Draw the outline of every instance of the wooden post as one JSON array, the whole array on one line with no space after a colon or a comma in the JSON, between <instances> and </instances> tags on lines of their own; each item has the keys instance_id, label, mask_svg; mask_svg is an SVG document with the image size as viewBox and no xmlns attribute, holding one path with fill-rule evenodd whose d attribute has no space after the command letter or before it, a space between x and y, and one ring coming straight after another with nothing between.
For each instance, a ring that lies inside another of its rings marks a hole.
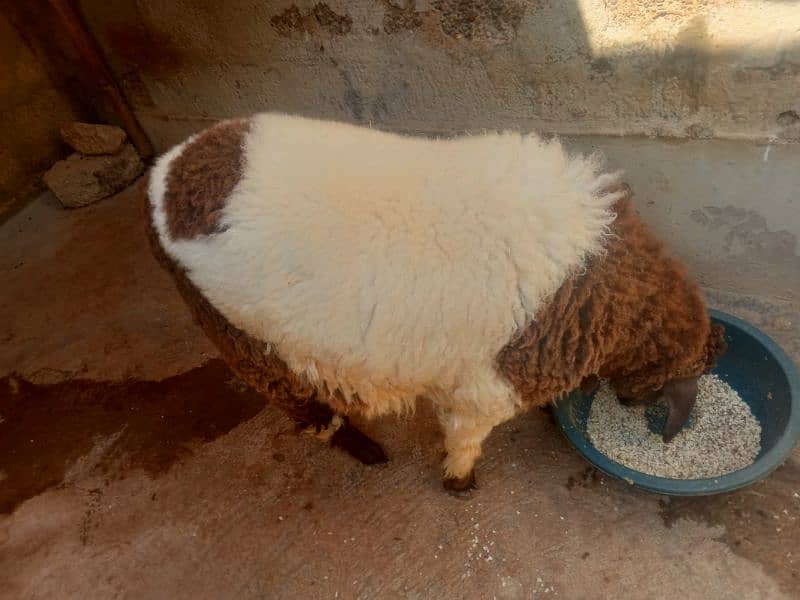
<instances>
[{"instance_id":1,"label":"wooden post","mask_svg":"<svg viewBox=\"0 0 800 600\"><path fill-rule=\"evenodd\" d=\"M144 159L151 157L153 153L153 148L147 136L117 84L108 66L96 41L87 30L79 12L72 0L49 0L50 4L59 17L66 34L76 49L84 65L101 90L105 93L139 155Z\"/></svg>"}]
</instances>

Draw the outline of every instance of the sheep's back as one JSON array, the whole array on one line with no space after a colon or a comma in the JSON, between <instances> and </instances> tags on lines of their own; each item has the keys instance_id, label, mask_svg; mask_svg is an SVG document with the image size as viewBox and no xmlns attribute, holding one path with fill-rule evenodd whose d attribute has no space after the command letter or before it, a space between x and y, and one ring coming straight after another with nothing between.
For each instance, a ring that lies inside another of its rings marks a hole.
<instances>
[{"instance_id":1,"label":"sheep's back","mask_svg":"<svg viewBox=\"0 0 800 600\"><path fill-rule=\"evenodd\" d=\"M567 157L560 145L529 136L494 134L449 140L410 138L347 125L279 115L260 115L249 120L224 123L170 151L154 168L150 189L154 224L160 245L208 301L235 327L274 346L289 368L319 385L369 404L389 396L392 409L434 389L449 392L467 389L473 397L509 393L494 369L495 357L516 331L536 319L541 303L603 246L606 227L614 215L608 210L616 196L603 192L609 177L600 175L593 160ZM186 159L201 156L201 165Z\"/></svg>"}]
</instances>

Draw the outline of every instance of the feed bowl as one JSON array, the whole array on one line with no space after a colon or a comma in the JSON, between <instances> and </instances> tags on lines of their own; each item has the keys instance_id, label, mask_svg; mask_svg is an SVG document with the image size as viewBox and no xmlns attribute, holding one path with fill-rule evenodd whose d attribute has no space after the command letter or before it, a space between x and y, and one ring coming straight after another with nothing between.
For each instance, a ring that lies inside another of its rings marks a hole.
<instances>
[{"instance_id":1,"label":"feed bowl","mask_svg":"<svg viewBox=\"0 0 800 600\"><path fill-rule=\"evenodd\" d=\"M626 481L635 486L655 493L678 496L709 495L735 490L752 484L764 478L787 459L800 436L800 376L792 361L772 339L747 322L722 312L710 310L712 321L725 326L728 349L712 372L733 387L748 405L761 426L761 450L753 464L739 470L713 478L684 480L654 476L631 469L610 459L594 447L586 432L587 421L594 396L575 391L556 404L556 418L568 439L579 452L597 468L609 475Z\"/></svg>"}]
</instances>

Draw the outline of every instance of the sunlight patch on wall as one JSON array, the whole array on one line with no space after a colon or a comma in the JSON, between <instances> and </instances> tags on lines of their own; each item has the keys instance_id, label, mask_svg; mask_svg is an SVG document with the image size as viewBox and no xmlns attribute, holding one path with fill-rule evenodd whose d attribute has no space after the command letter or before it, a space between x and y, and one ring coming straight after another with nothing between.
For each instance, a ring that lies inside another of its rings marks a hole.
<instances>
[{"instance_id":1,"label":"sunlight patch on wall","mask_svg":"<svg viewBox=\"0 0 800 600\"><path fill-rule=\"evenodd\" d=\"M701 46L711 54L727 54L741 57L783 59L786 52L792 52L800 56L800 2L789 0L577 0L584 23L589 43L595 56L648 51L668 51L678 45Z\"/></svg>"}]
</instances>

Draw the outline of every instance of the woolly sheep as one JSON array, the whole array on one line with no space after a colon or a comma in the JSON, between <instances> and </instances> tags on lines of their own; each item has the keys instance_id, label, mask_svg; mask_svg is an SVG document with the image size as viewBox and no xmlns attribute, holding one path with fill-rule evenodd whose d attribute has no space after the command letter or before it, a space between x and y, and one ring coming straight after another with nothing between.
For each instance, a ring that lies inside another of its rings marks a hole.
<instances>
[{"instance_id":1,"label":"woolly sheep","mask_svg":"<svg viewBox=\"0 0 800 600\"><path fill-rule=\"evenodd\" d=\"M590 387L604 377L627 402L667 398L671 410L664 435L668 439L681 428L694 403L697 376L709 370L724 347L721 329L712 328L697 286L634 212L628 191L616 174L602 173L596 157L569 156L558 142L514 133L496 133L445 140L406 137L351 125L276 114L222 122L174 147L157 161L149 176L147 212L152 249L171 273L199 322L237 375L285 409L299 423L369 464L386 460L382 448L348 422L349 413L370 416L411 410L419 397L433 402L445 434L444 484L454 493L471 488L482 442L496 425L531 407L547 405L578 386Z\"/></svg>"}]
</instances>

